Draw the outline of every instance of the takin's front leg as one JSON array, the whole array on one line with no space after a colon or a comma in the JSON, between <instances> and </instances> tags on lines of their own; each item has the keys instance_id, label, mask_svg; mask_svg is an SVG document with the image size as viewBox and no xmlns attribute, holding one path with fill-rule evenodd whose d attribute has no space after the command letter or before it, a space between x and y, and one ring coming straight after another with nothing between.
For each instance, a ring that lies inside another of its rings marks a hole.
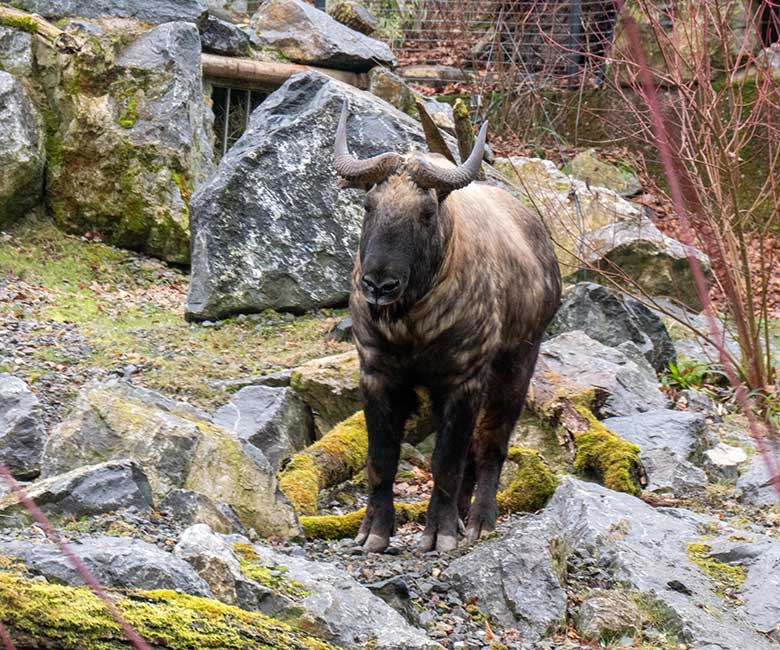
<instances>
[{"instance_id":1,"label":"takin's front leg","mask_svg":"<svg viewBox=\"0 0 780 650\"><path fill-rule=\"evenodd\" d=\"M368 436L368 460L367 467L369 490L367 510L355 541L368 552L381 552L385 550L394 531L395 519L393 500L393 484L399 462L400 450L405 424L416 408L417 398L413 389L395 386L373 374L361 379Z\"/></svg>"},{"instance_id":2,"label":"takin's front leg","mask_svg":"<svg viewBox=\"0 0 780 650\"><path fill-rule=\"evenodd\" d=\"M459 495L471 439L480 407L479 391L462 388L446 398L441 419L441 425L437 437L432 466L434 486L426 518L426 526L419 544L419 549L425 553L434 549L445 552L454 550L457 546L459 514Z\"/></svg>"}]
</instances>

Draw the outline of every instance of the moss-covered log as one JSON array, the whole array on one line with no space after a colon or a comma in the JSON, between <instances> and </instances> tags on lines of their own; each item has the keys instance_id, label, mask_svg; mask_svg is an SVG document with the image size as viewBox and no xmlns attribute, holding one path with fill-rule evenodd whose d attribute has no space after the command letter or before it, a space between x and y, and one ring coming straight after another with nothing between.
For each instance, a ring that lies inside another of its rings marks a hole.
<instances>
[{"instance_id":1,"label":"moss-covered log","mask_svg":"<svg viewBox=\"0 0 780 650\"><path fill-rule=\"evenodd\" d=\"M121 593L110 592L117 608L124 618L154 650L201 650L209 648L224 650L335 650L332 645L316 639L293 627L259 613L249 612L208 599L184 595L171 591ZM88 588L57 585L37 581L15 573L0 573L0 618L18 650L56 649L61 650L126 650L133 647L102 602Z\"/></svg>"},{"instance_id":2,"label":"moss-covered log","mask_svg":"<svg viewBox=\"0 0 780 650\"><path fill-rule=\"evenodd\" d=\"M290 500L299 515L316 515L318 497L321 490L347 480L364 468L367 460L368 441L364 413L360 411L335 427L318 441L293 457L279 474L279 487Z\"/></svg>"},{"instance_id":3,"label":"moss-covered log","mask_svg":"<svg viewBox=\"0 0 780 650\"><path fill-rule=\"evenodd\" d=\"M364 413L359 411L333 428L314 444L292 457L279 475L279 486L291 502L299 515L311 516L316 515L320 491L348 480L367 465L368 437ZM418 391L419 411L407 423L405 429L405 440L411 444L417 444L435 430L435 424L428 395L423 391Z\"/></svg>"},{"instance_id":4,"label":"moss-covered log","mask_svg":"<svg viewBox=\"0 0 780 650\"><path fill-rule=\"evenodd\" d=\"M517 447L509 450L508 460L518 465L517 475L508 488L496 495L501 514L508 514L516 512L533 512L543 507L553 494L558 484L557 478L538 451ZM339 539L356 536L366 509L341 515L303 516L299 519L307 538ZM405 503L395 503L396 523L400 525L413 521L423 523L428 504L427 500L411 504Z\"/></svg>"},{"instance_id":5,"label":"moss-covered log","mask_svg":"<svg viewBox=\"0 0 780 650\"><path fill-rule=\"evenodd\" d=\"M64 32L37 14L32 14L0 3L0 25L37 35L51 42L55 48L66 53L72 53L80 51L83 47L83 43L71 35Z\"/></svg>"}]
</instances>

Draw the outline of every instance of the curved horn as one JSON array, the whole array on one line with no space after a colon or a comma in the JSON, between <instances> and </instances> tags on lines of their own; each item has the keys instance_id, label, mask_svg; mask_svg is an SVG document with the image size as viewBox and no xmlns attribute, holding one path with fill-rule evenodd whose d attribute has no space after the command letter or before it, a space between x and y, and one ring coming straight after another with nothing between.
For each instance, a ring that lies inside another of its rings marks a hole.
<instances>
[{"instance_id":1,"label":"curved horn","mask_svg":"<svg viewBox=\"0 0 780 650\"><path fill-rule=\"evenodd\" d=\"M378 155L364 160L360 160L352 156L348 150L346 139L347 104L344 102L336 134L335 145L335 168L339 176L353 183L369 185L377 183L385 179L396 170L401 160L399 153L390 152Z\"/></svg>"},{"instance_id":2,"label":"curved horn","mask_svg":"<svg viewBox=\"0 0 780 650\"><path fill-rule=\"evenodd\" d=\"M447 193L464 187L476 179L480 171L484 152L488 125L487 120L481 128L473 149L467 160L461 165L454 169L443 168L433 165L422 158L418 158L412 171L412 175L416 183L420 186L427 189L434 189L441 193Z\"/></svg>"}]
</instances>

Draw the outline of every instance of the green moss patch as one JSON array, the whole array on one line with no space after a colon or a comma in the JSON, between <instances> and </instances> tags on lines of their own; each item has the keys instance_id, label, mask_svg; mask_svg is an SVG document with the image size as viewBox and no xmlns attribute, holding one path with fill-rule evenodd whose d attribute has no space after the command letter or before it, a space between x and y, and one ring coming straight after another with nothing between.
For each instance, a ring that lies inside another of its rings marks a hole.
<instances>
[{"instance_id":1,"label":"green moss patch","mask_svg":"<svg viewBox=\"0 0 780 650\"><path fill-rule=\"evenodd\" d=\"M552 496L558 485L558 480L538 451L516 447L509 450L507 460L518 465L518 472L508 488L497 495L498 508L502 513L521 512L532 512L543 508Z\"/></svg>"},{"instance_id":2,"label":"green moss patch","mask_svg":"<svg viewBox=\"0 0 780 650\"><path fill-rule=\"evenodd\" d=\"M335 427L317 442L293 457L279 475L279 486L300 515L316 515L319 491L347 480L366 466L368 450L368 439L364 413L360 411Z\"/></svg>"},{"instance_id":3,"label":"green moss patch","mask_svg":"<svg viewBox=\"0 0 780 650\"><path fill-rule=\"evenodd\" d=\"M639 447L622 439L599 422L586 407L577 407L577 411L589 422L589 429L575 437L576 453L574 464L575 469L583 475L595 477L610 489L638 496L641 492L640 478L642 474L639 456Z\"/></svg>"},{"instance_id":4,"label":"green moss patch","mask_svg":"<svg viewBox=\"0 0 780 650\"><path fill-rule=\"evenodd\" d=\"M710 557L711 547L703 543L689 543L687 549L688 559L698 566L700 570L710 578L713 584L716 594L725 599L735 599L746 579L746 570L741 566L735 566L718 561Z\"/></svg>"},{"instance_id":5,"label":"green moss patch","mask_svg":"<svg viewBox=\"0 0 780 650\"><path fill-rule=\"evenodd\" d=\"M244 575L248 578L268 587L275 592L289 597L296 601L305 598L309 593L303 584L286 577L287 567L281 565L270 567L263 563L262 559L253 546L247 544L237 543L233 545L233 550L239 558Z\"/></svg>"},{"instance_id":6,"label":"green moss patch","mask_svg":"<svg viewBox=\"0 0 780 650\"><path fill-rule=\"evenodd\" d=\"M154 260L146 259L102 243L64 234L48 220L26 219L7 230L8 237L0 239L0 276L19 288L20 292L37 299L33 302L0 301L0 317L31 318L41 323L40 336L69 326L92 347L88 358L73 359L65 343L42 343L35 362L10 370L34 384L46 372L58 372L58 365L119 370L131 364L140 370L133 378L141 384L211 409L224 403L229 397L227 389L214 387L217 380L268 373L283 367L295 367L306 361L350 349L350 344L326 342L326 334L345 312L334 310L328 318L306 316L288 320L273 312L266 312L259 321L236 319L224 321L220 327L206 328L184 322L184 307L188 277L183 273Z\"/></svg>"},{"instance_id":7,"label":"green moss patch","mask_svg":"<svg viewBox=\"0 0 780 650\"><path fill-rule=\"evenodd\" d=\"M121 593L109 592L119 612L152 648L171 650L199 650L210 648L225 650L329 650L334 647L312 637L291 626L258 613L249 612L208 599L184 595L171 591ZM11 573L0 573L0 617L18 647L44 647L65 650L117 650L127 648L129 644L120 627L100 600L87 588L61 586L33 580Z\"/></svg>"}]
</instances>

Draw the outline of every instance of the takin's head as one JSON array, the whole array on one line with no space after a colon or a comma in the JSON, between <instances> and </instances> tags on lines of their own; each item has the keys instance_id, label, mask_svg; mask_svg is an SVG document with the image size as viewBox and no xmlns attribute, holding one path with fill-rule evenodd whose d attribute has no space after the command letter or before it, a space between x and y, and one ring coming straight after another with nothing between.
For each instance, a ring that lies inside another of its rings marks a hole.
<instances>
[{"instance_id":1,"label":"takin's head","mask_svg":"<svg viewBox=\"0 0 780 650\"><path fill-rule=\"evenodd\" d=\"M347 113L345 104L338 126L335 144L335 168L347 186L369 189L365 202L365 215L360 239L359 258L361 272L360 291L371 305L386 306L405 299L412 303L428 290L441 263L444 252L444 234L439 215L441 202L450 192L464 187L476 179L479 173L485 145L487 122L483 125L471 154L461 166L439 167L419 154L407 159L394 151L363 160L357 159L349 153L346 142L346 127Z\"/></svg>"}]
</instances>

